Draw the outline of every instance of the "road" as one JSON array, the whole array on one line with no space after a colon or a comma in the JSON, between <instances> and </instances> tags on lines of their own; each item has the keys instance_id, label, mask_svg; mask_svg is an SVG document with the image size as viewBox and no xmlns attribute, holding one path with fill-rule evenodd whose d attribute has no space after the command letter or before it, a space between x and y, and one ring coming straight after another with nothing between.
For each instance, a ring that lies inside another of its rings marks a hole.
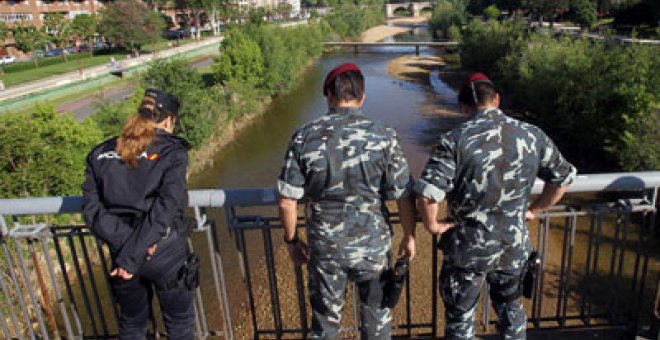
<instances>
[{"instance_id":1,"label":"road","mask_svg":"<svg viewBox=\"0 0 660 340\"><path fill-rule=\"evenodd\" d=\"M72 113L77 120L81 121L95 112L99 105L118 102L130 97L135 93L136 87L135 83L124 83L122 84L100 89L98 93L58 106L57 111L61 113L68 112ZM191 62L191 66L198 69L210 66L213 62L214 55L208 55Z\"/></svg>"}]
</instances>

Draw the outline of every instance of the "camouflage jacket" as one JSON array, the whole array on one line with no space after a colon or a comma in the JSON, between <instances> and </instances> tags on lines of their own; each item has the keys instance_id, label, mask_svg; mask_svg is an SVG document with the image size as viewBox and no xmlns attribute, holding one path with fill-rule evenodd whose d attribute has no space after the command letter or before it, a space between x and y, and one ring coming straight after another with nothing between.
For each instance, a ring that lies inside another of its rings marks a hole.
<instances>
[{"instance_id":1,"label":"camouflage jacket","mask_svg":"<svg viewBox=\"0 0 660 340\"><path fill-rule=\"evenodd\" d=\"M411 183L408 166L394 130L371 120L363 115L359 109L346 109L332 108L328 114L307 124L294 133L286 154L283 168L278 179L278 190L281 196L296 199L308 199L308 239L312 255L318 259L348 260L353 266L366 259L365 266L382 265L390 248L391 234L385 200L397 199L409 194Z\"/></svg>"},{"instance_id":2,"label":"camouflage jacket","mask_svg":"<svg viewBox=\"0 0 660 340\"><path fill-rule=\"evenodd\" d=\"M415 191L434 201L448 200L450 215L461 224L443 239L445 255L453 256L455 262L468 267L474 264L475 257L487 259L509 247L517 248L523 251L516 257L523 257L530 247L528 234L524 217L533 185L537 177L548 183L559 186L570 185L576 174L576 169L565 160L550 138L537 127L506 116L499 109L489 109L481 112L454 129L441 135L419 181L415 185Z\"/></svg>"}]
</instances>

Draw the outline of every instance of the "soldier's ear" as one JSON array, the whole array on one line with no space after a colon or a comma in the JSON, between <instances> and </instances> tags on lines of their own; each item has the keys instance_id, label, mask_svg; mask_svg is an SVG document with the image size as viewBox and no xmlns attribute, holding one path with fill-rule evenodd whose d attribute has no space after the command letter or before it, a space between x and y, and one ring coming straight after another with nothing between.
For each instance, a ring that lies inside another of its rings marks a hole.
<instances>
[{"instance_id":1,"label":"soldier's ear","mask_svg":"<svg viewBox=\"0 0 660 340\"><path fill-rule=\"evenodd\" d=\"M494 99L493 98L493 103L495 107L499 108L500 102L500 98L499 93L496 93Z\"/></svg>"},{"instance_id":2,"label":"soldier's ear","mask_svg":"<svg viewBox=\"0 0 660 340\"><path fill-rule=\"evenodd\" d=\"M365 101L366 97L366 93L363 93L362 97L359 102L359 106L362 107Z\"/></svg>"}]
</instances>

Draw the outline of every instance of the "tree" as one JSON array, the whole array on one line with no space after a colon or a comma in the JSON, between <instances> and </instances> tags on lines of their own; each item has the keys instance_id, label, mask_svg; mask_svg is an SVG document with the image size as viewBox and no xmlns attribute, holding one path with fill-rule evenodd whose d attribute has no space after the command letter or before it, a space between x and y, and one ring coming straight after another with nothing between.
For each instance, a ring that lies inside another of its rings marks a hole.
<instances>
[{"instance_id":1,"label":"tree","mask_svg":"<svg viewBox=\"0 0 660 340\"><path fill-rule=\"evenodd\" d=\"M60 115L52 106L38 106L25 114L7 114L0 116L0 176L0 197L55 196L80 194L80 184L84 181L85 155L95 145L101 141L101 134L94 124L77 122L71 115Z\"/></svg>"},{"instance_id":2,"label":"tree","mask_svg":"<svg viewBox=\"0 0 660 340\"><path fill-rule=\"evenodd\" d=\"M497 7L496 5L492 4L485 8L483 12L487 19L497 20L501 13Z\"/></svg>"},{"instance_id":3,"label":"tree","mask_svg":"<svg viewBox=\"0 0 660 340\"><path fill-rule=\"evenodd\" d=\"M97 32L97 21L96 16L91 15L87 14L79 14L74 17L71 24L71 28L73 36L78 40L86 42L90 48L90 53L93 54L92 41Z\"/></svg>"},{"instance_id":4,"label":"tree","mask_svg":"<svg viewBox=\"0 0 660 340\"><path fill-rule=\"evenodd\" d=\"M430 26L434 35L448 38L449 28L453 26L461 28L467 19L467 10L468 0L441 0L434 8L432 16L429 22L429 26Z\"/></svg>"},{"instance_id":5,"label":"tree","mask_svg":"<svg viewBox=\"0 0 660 340\"><path fill-rule=\"evenodd\" d=\"M117 0L117 1L107 4L105 9L101 11L101 19L99 23L99 28L102 34L110 41L117 45L130 49L133 53L137 52L139 46L157 41L161 33L165 26L165 23L159 15L141 2L136 0Z\"/></svg>"},{"instance_id":6,"label":"tree","mask_svg":"<svg viewBox=\"0 0 660 340\"><path fill-rule=\"evenodd\" d=\"M597 18L596 7L594 3L590 0L573 0L571 6L575 14L575 19L580 26L584 28L589 28L596 22Z\"/></svg>"},{"instance_id":7,"label":"tree","mask_svg":"<svg viewBox=\"0 0 660 340\"><path fill-rule=\"evenodd\" d=\"M52 37L51 40L59 47L63 49L67 46L68 41L71 35L70 21L61 13L47 13L44 18L44 24L43 28L46 34L48 34ZM68 63L68 59L66 55L63 50L62 57Z\"/></svg>"},{"instance_id":8,"label":"tree","mask_svg":"<svg viewBox=\"0 0 660 340\"><path fill-rule=\"evenodd\" d=\"M244 33L237 30L233 30L227 34L221 46L221 55L213 66L213 71L216 81L221 82L227 82L236 81L248 84L255 85L260 83L262 79L264 64L262 53L257 43Z\"/></svg>"},{"instance_id":9,"label":"tree","mask_svg":"<svg viewBox=\"0 0 660 340\"><path fill-rule=\"evenodd\" d=\"M0 22L0 47L4 49L6 46L5 42L8 40L11 34L11 31L8 27L5 22ZM0 74L1 74L5 73L1 65L0 66Z\"/></svg>"},{"instance_id":10,"label":"tree","mask_svg":"<svg viewBox=\"0 0 660 340\"><path fill-rule=\"evenodd\" d=\"M35 27L33 23L22 22L14 26L12 33L16 47L18 49L27 53L33 52L36 48L45 44L47 40L43 32ZM33 60L36 67L39 67L38 63L38 59L36 55L33 55Z\"/></svg>"}]
</instances>

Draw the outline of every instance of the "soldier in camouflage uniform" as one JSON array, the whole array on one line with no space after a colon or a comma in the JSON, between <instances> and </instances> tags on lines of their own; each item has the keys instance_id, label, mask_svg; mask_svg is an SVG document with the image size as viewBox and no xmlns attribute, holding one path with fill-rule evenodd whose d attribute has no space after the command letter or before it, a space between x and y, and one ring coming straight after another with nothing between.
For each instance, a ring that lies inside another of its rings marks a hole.
<instances>
[{"instance_id":1,"label":"soldier in camouflage uniform","mask_svg":"<svg viewBox=\"0 0 660 340\"><path fill-rule=\"evenodd\" d=\"M414 254L414 201L410 193L411 182L408 166L394 130L371 120L360 111L364 98L364 79L359 68L351 63L338 66L327 75L323 89L330 110L326 115L307 124L295 132L286 153L284 165L278 180L278 189L280 196L280 213L285 230L284 241L288 244L290 255L296 264L308 262L310 300L313 313L312 338L339 339L341 315L348 280L356 282L360 301L361 331L362 339L391 339L391 314L389 309L381 306L383 293L380 276L388 264L392 233L385 201L391 199L397 200L405 233L399 252L412 258ZM309 258L307 258L307 247L298 239L296 231L296 201L304 198L308 201L307 231L309 246Z\"/></svg>"},{"instance_id":2,"label":"soldier in camouflage uniform","mask_svg":"<svg viewBox=\"0 0 660 340\"><path fill-rule=\"evenodd\" d=\"M489 283L492 302L499 318L498 330L505 339L525 339L526 317L521 301L520 280L522 268L532 248L525 222L557 202L576 175L576 169L564 159L549 137L537 127L506 116L499 109L499 96L492 82L482 72L471 76L459 92L459 101L465 113L474 114L469 120L452 130L441 135L421 176L414 189L418 193L424 223L429 232L443 234L440 246L444 254L440 280L440 289L446 309L446 338L451 339L469 339L474 337L474 318L477 300L484 281ZM438 203L447 198L451 222L436 222ZM528 206L532 186L537 176L545 182L543 193Z\"/></svg>"}]
</instances>

